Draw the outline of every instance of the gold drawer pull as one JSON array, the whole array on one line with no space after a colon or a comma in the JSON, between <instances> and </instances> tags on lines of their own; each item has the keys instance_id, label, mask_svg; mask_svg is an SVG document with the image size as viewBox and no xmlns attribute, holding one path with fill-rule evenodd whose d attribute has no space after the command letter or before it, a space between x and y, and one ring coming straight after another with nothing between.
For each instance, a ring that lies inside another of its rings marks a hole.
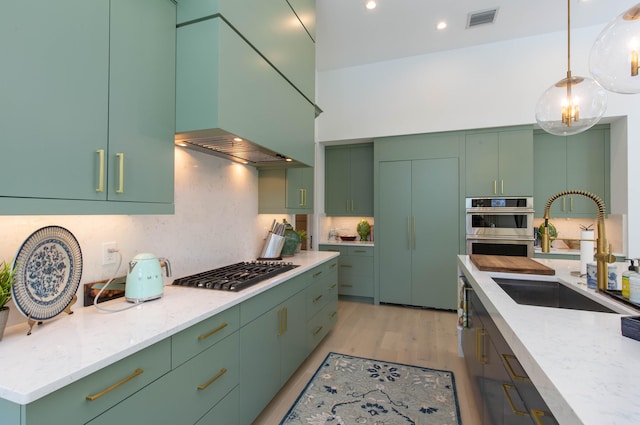
<instances>
[{"instance_id":1,"label":"gold drawer pull","mask_svg":"<svg viewBox=\"0 0 640 425\"><path fill-rule=\"evenodd\" d=\"M107 388L96 394L86 396L85 399L89 401L93 401L107 394L117 388L123 385L129 381L140 375L144 372L141 368L137 368L132 374L118 382L112 385Z\"/></svg>"},{"instance_id":2,"label":"gold drawer pull","mask_svg":"<svg viewBox=\"0 0 640 425\"><path fill-rule=\"evenodd\" d=\"M340 284L341 287L346 287L350 288L354 286L351 284Z\"/></svg>"},{"instance_id":3,"label":"gold drawer pull","mask_svg":"<svg viewBox=\"0 0 640 425\"><path fill-rule=\"evenodd\" d=\"M322 273L322 271L320 271L318 272L314 274L313 273L313 278L320 276Z\"/></svg>"},{"instance_id":4,"label":"gold drawer pull","mask_svg":"<svg viewBox=\"0 0 640 425\"><path fill-rule=\"evenodd\" d=\"M329 317L332 319L337 315L337 311L333 311Z\"/></svg>"},{"instance_id":5,"label":"gold drawer pull","mask_svg":"<svg viewBox=\"0 0 640 425\"><path fill-rule=\"evenodd\" d=\"M354 252L361 253L366 253L366 250L354 250Z\"/></svg>"},{"instance_id":6,"label":"gold drawer pull","mask_svg":"<svg viewBox=\"0 0 640 425\"><path fill-rule=\"evenodd\" d=\"M476 328L476 353L477 361L481 364L487 364L484 354L484 338L487 334L484 329L480 328Z\"/></svg>"},{"instance_id":7,"label":"gold drawer pull","mask_svg":"<svg viewBox=\"0 0 640 425\"><path fill-rule=\"evenodd\" d=\"M320 300L323 296L324 295L318 295L317 297L313 299L313 301L314 303Z\"/></svg>"},{"instance_id":8,"label":"gold drawer pull","mask_svg":"<svg viewBox=\"0 0 640 425\"><path fill-rule=\"evenodd\" d=\"M513 355L509 354L502 354L502 356L508 369L510 373L512 378L515 379L523 381L528 381L529 377L525 375L526 376L516 374L510 362L510 359L515 359L517 362L517 358Z\"/></svg>"},{"instance_id":9,"label":"gold drawer pull","mask_svg":"<svg viewBox=\"0 0 640 425\"><path fill-rule=\"evenodd\" d=\"M353 266L350 264L341 264L340 267L348 268L352 268Z\"/></svg>"},{"instance_id":10,"label":"gold drawer pull","mask_svg":"<svg viewBox=\"0 0 640 425\"><path fill-rule=\"evenodd\" d=\"M336 288L337 284L338 283L336 283L332 284L329 288L329 290L332 290Z\"/></svg>"},{"instance_id":11,"label":"gold drawer pull","mask_svg":"<svg viewBox=\"0 0 640 425\"><path fill-rule=\"evenodd\" d=\"M198 338L200 340L204 340L228 326L229 325L225 322L216 328L205 334L199 335Z\"/></svg>"},{"instance_id":12,"label":"gold drawer pull","mask_svg":"<svg viewBox=\"0 0 640 425\"><path fill-rule=\"evenodd\" d=\"M332 263L329 267L329 268L333 268L337 266L337 263L336 262Z\"/></svg>"},{"instance_id":13,"label":"gold drawer pull","mask_svg":"<svg viewBox=\"0 0 640 425\"><path fill-rule=\"evenodd\" d=\"M508 384L503 384L502 387L508 402L513 413L520 416L529 416L529 413L525 411L518 410L515 406L515 405L509 393L509 389L514 389L514 387Z\"/></svg>"},{"instance_id":14,"label":"gold drawer pull","mask_svg":"<svg viewBox=\"0 0 640 425\"><path fill-rule=\"evenodd\" d=\"M318 328L313 332L313 336L315 336L322 331L323 327L324 326L319 326L319 328Z\"/></svg>"},{"instance_id":15,"label":"gold drawer pull","mask_svg":"<svg viewBox=\"0 0 640 425\"><path fill-rule=\"evenodd\" d=\"M536 409L531 409L531 413L535 421L536 425L544 425L541 419L539 418L547 416L552 416L551 413Z\"/></svg>"},{"instance_id":16,"label":"gold drawer pull","mask_svg":"<svg viewBox=\"0 0 640 425\"><path fill-rule=\"evenodd\" d=\"M124 153L116 153L116 157L118 158L118 162L119 166L118 171L118 188L116 189L116 193L124 193Z\"/></svg>"},{"instance_id":17,"label":"gold drawer pull","mask_svg":"<svg viewBox=\"0 0 640 425\"><path fill-rule=\"evenodd\" d=\"M213 383L221 377L227 372L227 368L222 368L219 372L218 374L217 374L207 382L204 384L197 387L198 390L204 390Z\"/></svg>"},{"instance_id":18,"label":"gold drawer pull","mask_svg":"<svg viewBox=\"0 0 640 425\"><path fill-rule=\"evenodd\" d=\"M99 170L98 187L96 188L96 192L100 193L104 191L104 182L105 172L104 167L105 163L104 156L105 152L104 149L100 149L96 151L98 153L99 157Z\"/></svg>"}]
</instances>

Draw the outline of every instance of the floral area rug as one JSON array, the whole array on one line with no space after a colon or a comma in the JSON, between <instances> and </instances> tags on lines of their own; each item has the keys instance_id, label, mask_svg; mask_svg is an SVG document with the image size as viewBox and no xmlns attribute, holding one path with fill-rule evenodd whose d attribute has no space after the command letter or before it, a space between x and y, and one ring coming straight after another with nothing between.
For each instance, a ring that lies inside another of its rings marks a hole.
<instances>
[{"instance_id":1,"label":"floral area rug","mask_svg":"<svg viewBox=\"0 0 640 425\"><path fill-rule=\"evenodd\" d=\"M454 376L451 372L351 356L332 352L328 355L282 421L280 425L357 425L361 424L374 425L461 425L460 413L456 394Z\"/></svg>"}]
</instances>

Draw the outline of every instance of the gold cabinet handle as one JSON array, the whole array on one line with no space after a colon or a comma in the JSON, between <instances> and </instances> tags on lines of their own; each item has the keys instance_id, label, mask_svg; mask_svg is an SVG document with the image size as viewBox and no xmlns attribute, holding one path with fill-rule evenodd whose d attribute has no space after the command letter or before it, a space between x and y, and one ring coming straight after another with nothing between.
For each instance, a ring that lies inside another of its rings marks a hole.
<instances>
[{"instance_id":1,"label":"gold cabinet handle","mask_svg":"<svg viewBox=\"0 0 640 425\"><path fill-rule=\"evenodd\" d=\"M99 161L99 169L98 186L95 191L99 193L104 192L104 173L105 159L104 157L105 153L104 149L100 149L96 151L98 153Z\"/></svg>"},{"instance_id":2,"label":"gold cabinet handle","mask_svg":"<svg viewBox=\"0 0 640 425\"><path fill-rule=\"evenodd\" d=\"M94 401L121 386L140 375L144 372L143 369L137 368L132 374L101 391L95 394L85 396L85 399L89 401Z\"/></svg>"},{"instance_id":3,"label":"gold cabinet handle","mask_svg":"<svg viewBox=\"0 0 640 425\"><path fill-rule=\"evenodd\" d=\"M544 425L541 419L539 418L547 416L552 416L551 413L536 409L531 409L531 414L536 424L537 425Z\"/></svg>"},{"instance_id":4,"label":"gold cabinet handle","mask_svg":"<svg viewBox=\"0 0 640 425\"><path fill-rule=\"evenodd\" d=\"M347 268L351 268L354 267L350 264L341 264L340 267Z\"/></svg>"},{"instance_id":5,"label":"gold cabinet handle","mask_svg":"<svg viewBox=\"0 0 640 425\"><path fill-rule=\"evenodd\" d=\"M511 364L510 359L513 359L517 361L517 359L514 355L508 354L502 354L502 356L509 372L512 378L518 380L524 381L528 381L530 377L523 375L518 375L514 370Z\"/></svg>"},{"instance_id":6,"label":"gold cabinet handle","mask_svg":"<svg viewBox=\"0 0 640 425\"><path fill-rule=\"evenodd\" d=\"M351 211L349 209L349 201L347 198L346 202L346 206L345 211L347 212Z\"/></svg>"},{"instance_id":7,"label":"gold cabinet handle","mask_svg":"<svg viewBox=\"0 0 640 425\"><path fill-rule=\"evenodd\" d=\"M313 332L313 336L316 336L323 328L323 326L320 326Z\"/></svg>"},{"instance_id":8,"label":"gold cabinet handle","mask_svg":"<svg viewBox=\"0 0 640 425\"><path fill-rule=\"evenodd\" d=\"M124 193L124 153L116 153L116 157L118 158L118 163L119 167L118 174L118 188L116 189L116 193Z\"/></svg>"},{"instance_id":9,"label":"gold cabinet handle","mask_svg":"<svg viewBox=\"0 0 640 425\"><path fill-rule=\"evenodd\" d=\"M351 284L340 284L340 287L350 288L354 286Z\"/></svg>"},{"instance_id":10,"label":"gold cabinet handle","mask_svg":"<svg viewBox=\"0 0 640 425\"><path fill-rule=\"evenodd\" d=\"M416 231L416 218L417 217L413 216L413 248L415 251L416 247L417 240Z\"/></svg>"},{"instance_id":11,"label":"gold cabinet handle","mask_svg":"<svg viewBox=\"0 0 640 425\"><path fill-rule=\"evenodd\" d=\"M515 405L510 395L509 390L515 388L511 385L507 384L502 384L503 390L511 409L514 414L521 416L529 416L529 413L525 411L518 410L515 406Z\"/></svg>"},{"instance_id":12,"label":"gold cabinet handle","mask_svg":"<svg viewBox=\"0 0 640 425\"><path fill-rule=\"evenodd\" d=\"M476 355L477 361L481 364L487 364L484 354L484 338L487 334L484 329L480 328L476 328Z\"/></svg>"},{"instance_id":13,"label":"gold cabinet handle","mask_svg":"<svg viewBox=\"0 0 640 425\"><path fill-rule=\"evenodd\" d=\"M504 194L504 181L505 180L501 179L501 194Z\"/></svg>"},{"instance_id":14,"label":"gold cabinet handle","mask_svg":"<svg viewBox=\"0 0 640 425\"><path fill-rule=\"evenodd\" d=\"M332 319L339 313L337 311L333 311L330 315L329 317Z\"/></svg>"},{"instance_id":15,"label":"gold cabinet handle","mask_svg":"<svg viewBox=\"0 0 640 425\"><path fill-rule=\"evenodd\" d=\"M314 274L313 275L312 277L315 278L321 275L322 273L322 271L320 271Z\"/></svg>"},{"instance_id":16,"label":"gold cabinet handle","mask_svg":"<svg viewBox=\"0 0 640 425\"><path fill-rule=\"evenodd\" d=\"M570 197L570 211L573 211L573 197Z\"/></svg>"},{"instance_id":17,"label":"gold cabinet handle","mask_svg":"<svg viewBox=\"0 0 640 425\"><path fill-rule=\"evenodd\" d=\"M288 309L285 305L284 310L284 332L282 333L286 333L288 330Z\"/></svg>"},{"instance_id":18,"label":"gold cabinet handle","mask_svg":"<svg viewBox=\"0 0 640 425\"><path fill-rule=\"evenodd\" d=\"M337 262L332 263L329 267L329 268L333 268L337 266Z\"/></svg>"},{"instance_id":19,"label":"gold cabinet handle","mask_svg":"<svg viewBox=\"0 0 640 425\"><path fill-rule=\"evenodd\" d=\"M351 203L351 212L354 212L355 210L354 201L352 198Z\"/></svg>"},{"instance_id":20,"label":"gold cabinet handle","mask_svg":"<svg viewBox=\"0 0 640 425\"><path fill-rule=\"evenodd\" d=\"M281 308L278 312L279 325L278 336L282 336L284 332L283 331L283 311Z\"/></svg>"},{"instance_id":21,"label":"gold cabinet handle","mask_svg":"<svg viewBox=\"0 0 640 425\"><path fill-rule=\"evenodd\" d=\"M314 303L320 300L323 296L322 294L320 295L319 295L313 299L313 301Z\"/></svg>"},{"instance_id":22,"label":"gold cabinet handle","mask_svg":"<svg viewBox=\"0 0 640 425\"><path fill-rule=\"evenodd\" d=\"M407 247L410 251L411 247L411 243L410 222L410 218L411 217L407 216Z\"/></svg>"},{"instance_id":23,"label":"gold cabinet handle","mask_svg":"<svg viewBox=\"0 0 640 425\"><path fill-rule=\"evenodd\" d=\"M497 194L497 180L494 180L493 183L493 193L496 194Z\"/></svg>"},{"instance_id":24,"label":"gold cabinet handle","mask_svg":"<svg viewBox=\"0 0 640 425\"><path fill-rule=\"evenodd\" d=\"M337 284L338 283L336 283L332 284L329 288L329 290L332 290L336 288Z\"/></svg>"},{"instance_id":25,"label":"gold cabinet handle","mask_svg":"<svg viewBox=\"0 0 640 425\"><path fill-rule=\"evenodd\" d=\"M225 322L216 328L204 334L198 336L198 339L201 340L207 339L207 338L220 331L229 325Z\"/></svg>"},{"instance_id":26,"label":"gold cabinet handle","mask_svg":"<svg viewBox=\"0 0 640 425\"><path fill-rule=\"evenodd\" d=\"M299 189L299 205L300 207L304 206L304 189Z\"/></svg>"},{"instance_id":27,"label":"gold cabinet handle","mask_svg":"<svg viewBox=\"0 0 640 425\"><path fill-rule=\"evenodd\" d=\"M204 384L197 386L197 389L201 391L201 390L205 390L206 388L212 384L221 377L227 372L227 368L222 368L216 375L207 382Z\"/></svg>"},{"instance_id":28,"label":"gold cabinet handle","mask_svg":"<svg viewBox=\"0 0 640 425\"><path fill-rule=\"evenodd\" d=\"M563 212L566 211L566 197L562 197L562 210Z\"/></svg>"},{"instance_id":29,"label":"gold cabinet handle","mask_svg":"<svg viewBox=\"0 0 640 425\"><path fill-rule=\"evenodd\" d=\"M366 250L360 250L356 249L355 251L354 249L354 252L359 253L366 253Z\"/></svg>"}]
</instances>

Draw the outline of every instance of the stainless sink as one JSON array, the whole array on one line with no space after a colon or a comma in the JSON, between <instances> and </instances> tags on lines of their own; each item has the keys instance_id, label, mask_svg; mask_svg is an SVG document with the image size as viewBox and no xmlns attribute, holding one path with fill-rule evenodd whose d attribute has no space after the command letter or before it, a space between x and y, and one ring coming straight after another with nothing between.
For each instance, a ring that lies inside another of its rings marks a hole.
<instances>
[{"instance_id":1,"label":"stainless sink","mask_svg":"<svg viewBox=\"0 0 640 425\"><path fill-rule=\"evenodd\" d=\"M503 278L492 278L517 304L591 311L600 312L615 313L617 312L565 286L558 282L534 280L530 280Z\"/></svg>"}]
</instances>

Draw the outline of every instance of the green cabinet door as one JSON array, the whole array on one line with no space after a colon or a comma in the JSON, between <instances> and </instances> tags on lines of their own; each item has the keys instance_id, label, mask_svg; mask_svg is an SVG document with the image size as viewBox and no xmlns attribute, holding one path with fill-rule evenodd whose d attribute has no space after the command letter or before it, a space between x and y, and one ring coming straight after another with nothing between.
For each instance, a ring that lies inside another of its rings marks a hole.
<instances>
[{"instance_id":1,"label":"green cabinet door","mask_svg":"<svg viewBox=\"0 0 640 425\"><path fill-rule=\"evenodd\" d=\"M599 126L585 132L571 136L557 136L542 132L536 132L534 146L534 207L536 211L536 216L542 217L546 201L554 194L568 190L583 190L594 194L603 200L609 213L610 180L609 149L609 126ZM597 213L596 204L588 198L578 195L568 195L558 199L551 205L551 217L564 218L595 217Z\"/></svg>"},{"instance_id":2,"label":"green cabinet door","mask_svg":"<svg viewBox=\"0 0 640 425\"><path fill-rule=\"evenodd\" d=\"M456 301L456 287L450 283L450 277L456 270L455 257L458 251L459 225L458 158L441 158L422 160L381 162L379 168L380 196L378 235L376 245L379 252L379 268L380 302L440 308L454 309Z\"/></svg>"},{"instance_id":3,"label":"green cabinet door","mask_svg":"<svg viewBox=\"0 0 640 425\"><path fill-rule=\"evenodd\" d=\"M380 286L380 302L411 305L412 259L412 214L411 161L391 161L379 163L379 213L376 219L376 246L379 253L379 265L378 269Z\"/></svg>"},{"instance_id":4,"label":"green cabinet door","mask_svg":"<svg viewBox=\"0 0 640 425\"><path fill-rule=\"evenodd\" d=\"M466 166L466 196L531 196L533 192L533 134L531 129L519 129L517 130L493 131L467 134L465 146Z\"/></svg>"},{"instance_id":5,"label":"green cabinet door","mask_svg":"<svg viewBox=\"0 0 640 425\"><path fill-rule=\"evenodd\" d=\"M455 309L457 295L457 289L450 277L455 275L459 240L459 219L458 158L443 158L412 161L412 216L414 217L412 263L411 272L412 300L411 304L443 309Z\"/></svg>"},{"instance_id":6,"label":"green cabinet door","mask_svg":"<svg viewBox=\"0 0 640 425\"><path fill-rule=\"evenodd\" d=\"M3 64L0 70L0 128L2 132L2 156L4 160L0 170L0 196L13 197L98 200L106 199L106 192L97 192L99 176L99 149L106 153L107 145L109 67L109 1L62 0L54 2L45 0L3 2L0 18L0 48Z\"/></svg>"},{"instance_id":7,"label":"green cabinet door","mask_svg":"<svg viewBox=\"0 0 640 425\"><path fill-rule=\"evenodd\" d=\"M308 355L306 340L306 295L305 291L301 291L287 300L284 306L284 315L283 319L284 325L283 333L280 337L281 358L280 367L281 372L280 379L281 387L289 379Z\"/></svg>"},{"instance_id":8,"label":"green cabinet door","mask_svg":"<svg viewBox=\"0 0 640 425\"><path fill-rule=\"evenodd\" d=\"M304 167L302 168L290 168L286 170L286 208L290 213L307 214L313 214L314 182L314 169L311 167Z\"/></svg>"},{"instance_id":9,"label":"green cabinet door","mask_svg":"<svg viewBox=\"0 0 640 425\"><path fill-rule=\"evenodd\" d=\"M111 0L110 76L109 97L109 165L107 186L109 200L173 203L175 110L175 38L176 4L170 0Z\"/></svg>"},{"instance_id":10,"label":"green cabinet door","mask_svg":"<svg viewBox=\"0 0 640 425\"><path fill-rule=\"evenodd\" d=\"M358 144L336 147L326 147L325 152L325 213L329 216L353 216L366 217L373 216L373 144Z\"/></svg>"}]
</instances>

